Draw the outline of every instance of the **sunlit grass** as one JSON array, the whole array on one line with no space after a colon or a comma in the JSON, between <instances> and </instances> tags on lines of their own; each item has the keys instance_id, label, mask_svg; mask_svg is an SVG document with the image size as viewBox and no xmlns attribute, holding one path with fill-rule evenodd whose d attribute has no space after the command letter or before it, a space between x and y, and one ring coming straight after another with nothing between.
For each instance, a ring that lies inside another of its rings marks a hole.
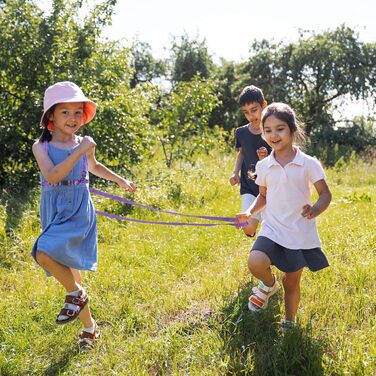
<instances>
[{"instance_id":1,"label":"sunlit grass","mask_svg":"<svg viewBox=\"0 0 376 376\"><path fill-rule=\"evenodd\" d=\"M283 311L282 294L278 294L267 311L256 317L247 312L246 303L253 282L247 273L246 260L253 241L243 236L241 232L229 226L207 227L175 227L127 223L99 217L99 272L85 274L85 286L91 298L92 311L101 328L102 339L98 347L88 354L79 355L75 338L80 329L79 321L59 328L54 322L63 300L64 292L53 279L48 279L28 254L39 231L37 193L22 206L23 198L19 198L17 216L9 220L10 207L0 206L2 225L0 229L0 375L213 375L236 374L277 375L374 375L376 354L375 317L375 298L376 242L375 235L376 167L359 163L338 170L327 170L328 181L333 193L333 204L318 220L320 236L331 267L317 273L304 272L302 283L302 302L298 317L299 329L283 338L278 331L278 322ZM138 186L137 192L130 199L159 208L193 214L231 216L238 211L240 202L238 189L230 186L228 180L235 156L215 155L199 158L194 165L184 164L168 171L161 163L145 163L134 170ZM98 209L136 218L169 221L192 220L135 209L93 196ZM118 194L123 194L113 184L100 188Z\"/></svg>"}]
</instances>

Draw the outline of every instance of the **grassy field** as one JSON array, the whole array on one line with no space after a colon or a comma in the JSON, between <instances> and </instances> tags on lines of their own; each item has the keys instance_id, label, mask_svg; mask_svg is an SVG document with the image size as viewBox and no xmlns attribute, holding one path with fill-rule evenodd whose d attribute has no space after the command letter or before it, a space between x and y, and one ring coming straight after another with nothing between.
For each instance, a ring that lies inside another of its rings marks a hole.
<instances>
[{"instance_id":1,"label":"grassy field","mask_svg":"<svg viewBox=\"0 0 376 376\"><path fill-rule=\"evenodd\" d=\"M299 328L283 337L278 330L278 323L283 313L282 292L272 301L267 311L255 316L246 309L247 298L255 281L247 274L246 260L253 240L246 238L241 232L230 226L207 227L174 227L121 222L98 217L99 247L99 268L97 272L85 274L84 284L91 298L92 311L101 329L102 338L97 348L87 354L79 354L76 341L80 326L78 321L63 327L55 325L55 318L62 305L64 292L54 279L46 277L28 254L39 231L38 206L39 190L15 198L4 192L0 206L0 333L0 375L266 375L374 375L376 371L376 301L375 297L376 245L375 230L376 166L358 163L327 171L328 179L333 195L332 205L317 221L324 249L331 264L330 268L314 273L307 270L303 273L301 306L298 314ZM199 158L194 165L181 165L169 171L157 161L146 163L134 170L138 185L134 200L153 206L185 213L230 216L237 212L240 201L238 191L227 183L236 156L216 155ZM137 218L172 221L178 218L128 207L94 196L97 209ZM109 192L121 193L113 184L98 187Z\"/></svg>"}]
</instances>

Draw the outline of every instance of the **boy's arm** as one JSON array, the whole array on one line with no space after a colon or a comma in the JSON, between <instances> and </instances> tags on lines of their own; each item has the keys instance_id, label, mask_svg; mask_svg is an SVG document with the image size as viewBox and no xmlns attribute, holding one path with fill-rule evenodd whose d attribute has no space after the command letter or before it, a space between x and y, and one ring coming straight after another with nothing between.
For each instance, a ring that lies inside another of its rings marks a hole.
<instances>
[{"instance_id":1,"label":"boy's arm","mask_svg":"<svg viewBox=\"0 0 376 376\"><path fill-rule=\"evenodd\" d=\"M242 148L240 146L239 150L235 163L233 174L230 178L230 184L232 185L239 184L240 182L239 173L241 169L242 164L244 159L244 153Z\"/></svg>"},{"instance_id":2,"label":"boy's arm","mask_svg":"<svg viewBox=\"0 0 376 376\"><path fill-rule=\"evenodd\" d=\"M315 204L311 206L312 205L306 204L308 205L303 206L301 215L307 219L311 219L316 217L320 214L327 209L331 201L332 196L329 187L324 179L321 179L314 183L314 186L319 196Z\"/></svg>"},{"instance_id":3,"label":"boy's arm","mask_svg":"<svg viewBox=\"0 0 376 376\"><path fill-rule=\"evenodd\" d=\"M136 188L135 184L131 181L125 179L108 168L101 163L96 160L95 155L95 149L91 149L87 154L89 169L90 172L97 176L107 180L113 181L126 190L131 191L129 192L134 192Z\"/></svg>"}]
</instances>

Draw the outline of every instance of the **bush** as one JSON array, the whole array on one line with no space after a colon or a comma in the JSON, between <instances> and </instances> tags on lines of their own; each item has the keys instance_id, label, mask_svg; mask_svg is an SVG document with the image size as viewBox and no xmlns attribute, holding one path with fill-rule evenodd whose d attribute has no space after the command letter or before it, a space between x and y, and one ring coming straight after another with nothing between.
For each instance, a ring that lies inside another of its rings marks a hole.
<instances>
[{"instance_id":1,"label":"bush","mask_svg":"<svg viewBox=\"0 0 376 376\"><path fill-rule=\"evenodd\" d=\"M376 146L376 136L371 124L365 125L358 120L349 127L343 127L335 129L327 127L325 128L321 128L311 135L307 148L308 153L316 156L328 166L333 166L336 164L346 163L354 155L365 155Z\"/></svg>"}]
</instances>

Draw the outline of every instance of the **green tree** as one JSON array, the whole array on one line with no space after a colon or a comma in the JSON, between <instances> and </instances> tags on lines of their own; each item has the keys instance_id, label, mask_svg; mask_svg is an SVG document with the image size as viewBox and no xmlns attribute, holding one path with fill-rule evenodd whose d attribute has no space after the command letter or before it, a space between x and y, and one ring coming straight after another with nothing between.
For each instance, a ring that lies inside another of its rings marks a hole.
<instances>
[{"instance_id":1,"label":"green tree","mask_svg":"<svg viewBox=\"0 0 376 376\"><path fill-rule=\"evenodd\" d=\"M231 130L238 125L238 99L239 93L236 84L238 83L236 66L233 62L229 62L222 60L220 66L215 71L213 78L216 84L217 95L220 102L218 106L212 112L209 125L212 127L218 125L227 131Z\"/></svg>"},{"instance_id":2,"label":"green tree","mask_svg":"<svg viewBox=\"0 0 376 376\"><path fill-rule=\"evenodd\" d=\"M98 102L98 109L97 116L93 124L85 128L85 132L93 136L98 145L99 156L109 165L129 169L131 165L142 159L145 153L155 141L149 119L151 110L156 102L158 91L149 83L140 84L132 89L130 83L133 71L129 63L129 51L119 46L117 42L96 43L96 51L87 62L87 77L95 79L85 81L85 86L92 96Z\"/></svg>"},{"instance_id":3,"label":"green tree","mask_svg":"<svg viewBox=\"0 0 376 376\"><path fill-rule=\"evenodd\" d=\"M330 113L335 107L334 100L347 95L354 99L360 99L363 95L375 93L375 88L370 81L376 61L371 55L367 55L368 47L359 40L352 29L342 26L335 30L316 35L312 35L306 39L301 38L296 46L288 46L288 51L291 85L295 95L290 97L292 104L303 114L306 125L306 131L309 135L314 129L323 126L332 126L333 122Z\"/></svg>"},{"instance_id":4,"label":"green tree","mask_svg":"<svg viewBox=\"0 0 376 376\"><path fill-rule=\"evenodd\" d=\"M40 103L40 94L42 90L42 84L38 82L43 73L41 66L45 60L44 56L40 52L42 43L39 37L41 30L42 19L40 10L28 1L10 0L0 8L0 134L2 146L0 150L0 185L13 177L17 178L17 174L24 174L34 169L30 157L30 145L34 135L30 132L32 125L29 123L37 124L38 110L35 105Z\"/></svg>"},{"instance_id":5,"label":"green tree","mask_svg":"<svg viewBox=\"0 0 376 376\"><path fill-rule=\"evenodd\" d=\"M152 54L150 44L136 40L132 45L131 49L132 61L132 65L134 69L133 76L131 80L131 87L135 87L137 85L141 83L151 82L155 79L163 77L166 73L167 69L166 65L163 61L159 59L155 59Z\"/></svg>"},{"instance_id":6,"label":"green tree","mask_svg":"<svg viewBox=\"0 0 376 376\"><path fill-rule=\"evenodd\" d=\"M375 93L375 44L366 44L360 41L357 34L351 29L343 25L332 31L328 31L318 34L311 32L302 32L297 43L283 44L273 44L267 41L255 42L252 48L252 55L247 63L243 65L242 72L247 75L246 80L242 79L242 85L251 82L261 87L270 101L284 101L289 103L301 114L306 125L306 131L308 135L322 127L332 127L334 124L331 113L335 106L335 99L348 95L355 100Z\"/></svg>"},{"instance_id":7,"label":"green tree","mask_svg":"<svg viewBox=\"0 0 376 376\"><path fill-rule=\"evenodd\" d=\"M21 181L35 182L36 165L31 154L31 145L40 133L38 124L41 113L44 90L52 83L63 80L71 80L81 86L86 94L98 103L98 117L83 131L94 135L98 144L99 157L111 161L120 159L125 166L139 160L152 138L148 136L148 112L155 97L154 90L148 85L131 91L130 82L133 75L129 50L123 48L114 42L110 43L101 39L101 31L110 21L116 0L108 0L94 6L83 20L79 19L77 13L84 5L83 1L54 0L49 15L44 14L32 0L9 0L0 9L0 137L2 145L0 152L0 186L6 184L15 186Z\"/></svg>"},{"instance_id":8,"label":"green tree","mask_svg":"<svg viewBox=\"0 0 376 376\"><path fill-rule=\"evenodd\" d=\"M156 112L156 121L159 125L158 134L158 138L162 147L166 164L169 168L175 160L182 159L189 160L199 148L206 148L211 141L207 134L208 130L207 125L212 111L219 102L215 93L215 86L213 82L209 80L203 80L198 76L187 82L181 82L167 95L162 98L161 102L161 106Z\"/></svg>"},{"instance_id":9,"label":"green tree","mask_svg":"<svg viewBox=\"0 0 376 376\"><path fill-rule=\"evenodd\" d=\"M281 101L289 96L288 83L290 78L286 74L288 63L283 54L284 45L281 43L275 43L271 41L263 40L253 42L250 49L251 57L245 62L238 65L238 79L237 88L238 94L247 85L254 85L262 89L266 100L270 103L276 101Z\"/></svg>"},{"instance_id":10,"label":"green tree","mask_svg":"<svg viewBox=\"0 0 376 376\"><path fill-rule=\"evenodd\" d=\"M175 38L172 47L172 75L171 79L174 84L183 81L190 81L194 76L198 75L204 79L209 77L214 66L213 62L208 52L205 41L194 40L190 39L188 35L185 34L179 38Z\"/></svg>"}]
</instances>

